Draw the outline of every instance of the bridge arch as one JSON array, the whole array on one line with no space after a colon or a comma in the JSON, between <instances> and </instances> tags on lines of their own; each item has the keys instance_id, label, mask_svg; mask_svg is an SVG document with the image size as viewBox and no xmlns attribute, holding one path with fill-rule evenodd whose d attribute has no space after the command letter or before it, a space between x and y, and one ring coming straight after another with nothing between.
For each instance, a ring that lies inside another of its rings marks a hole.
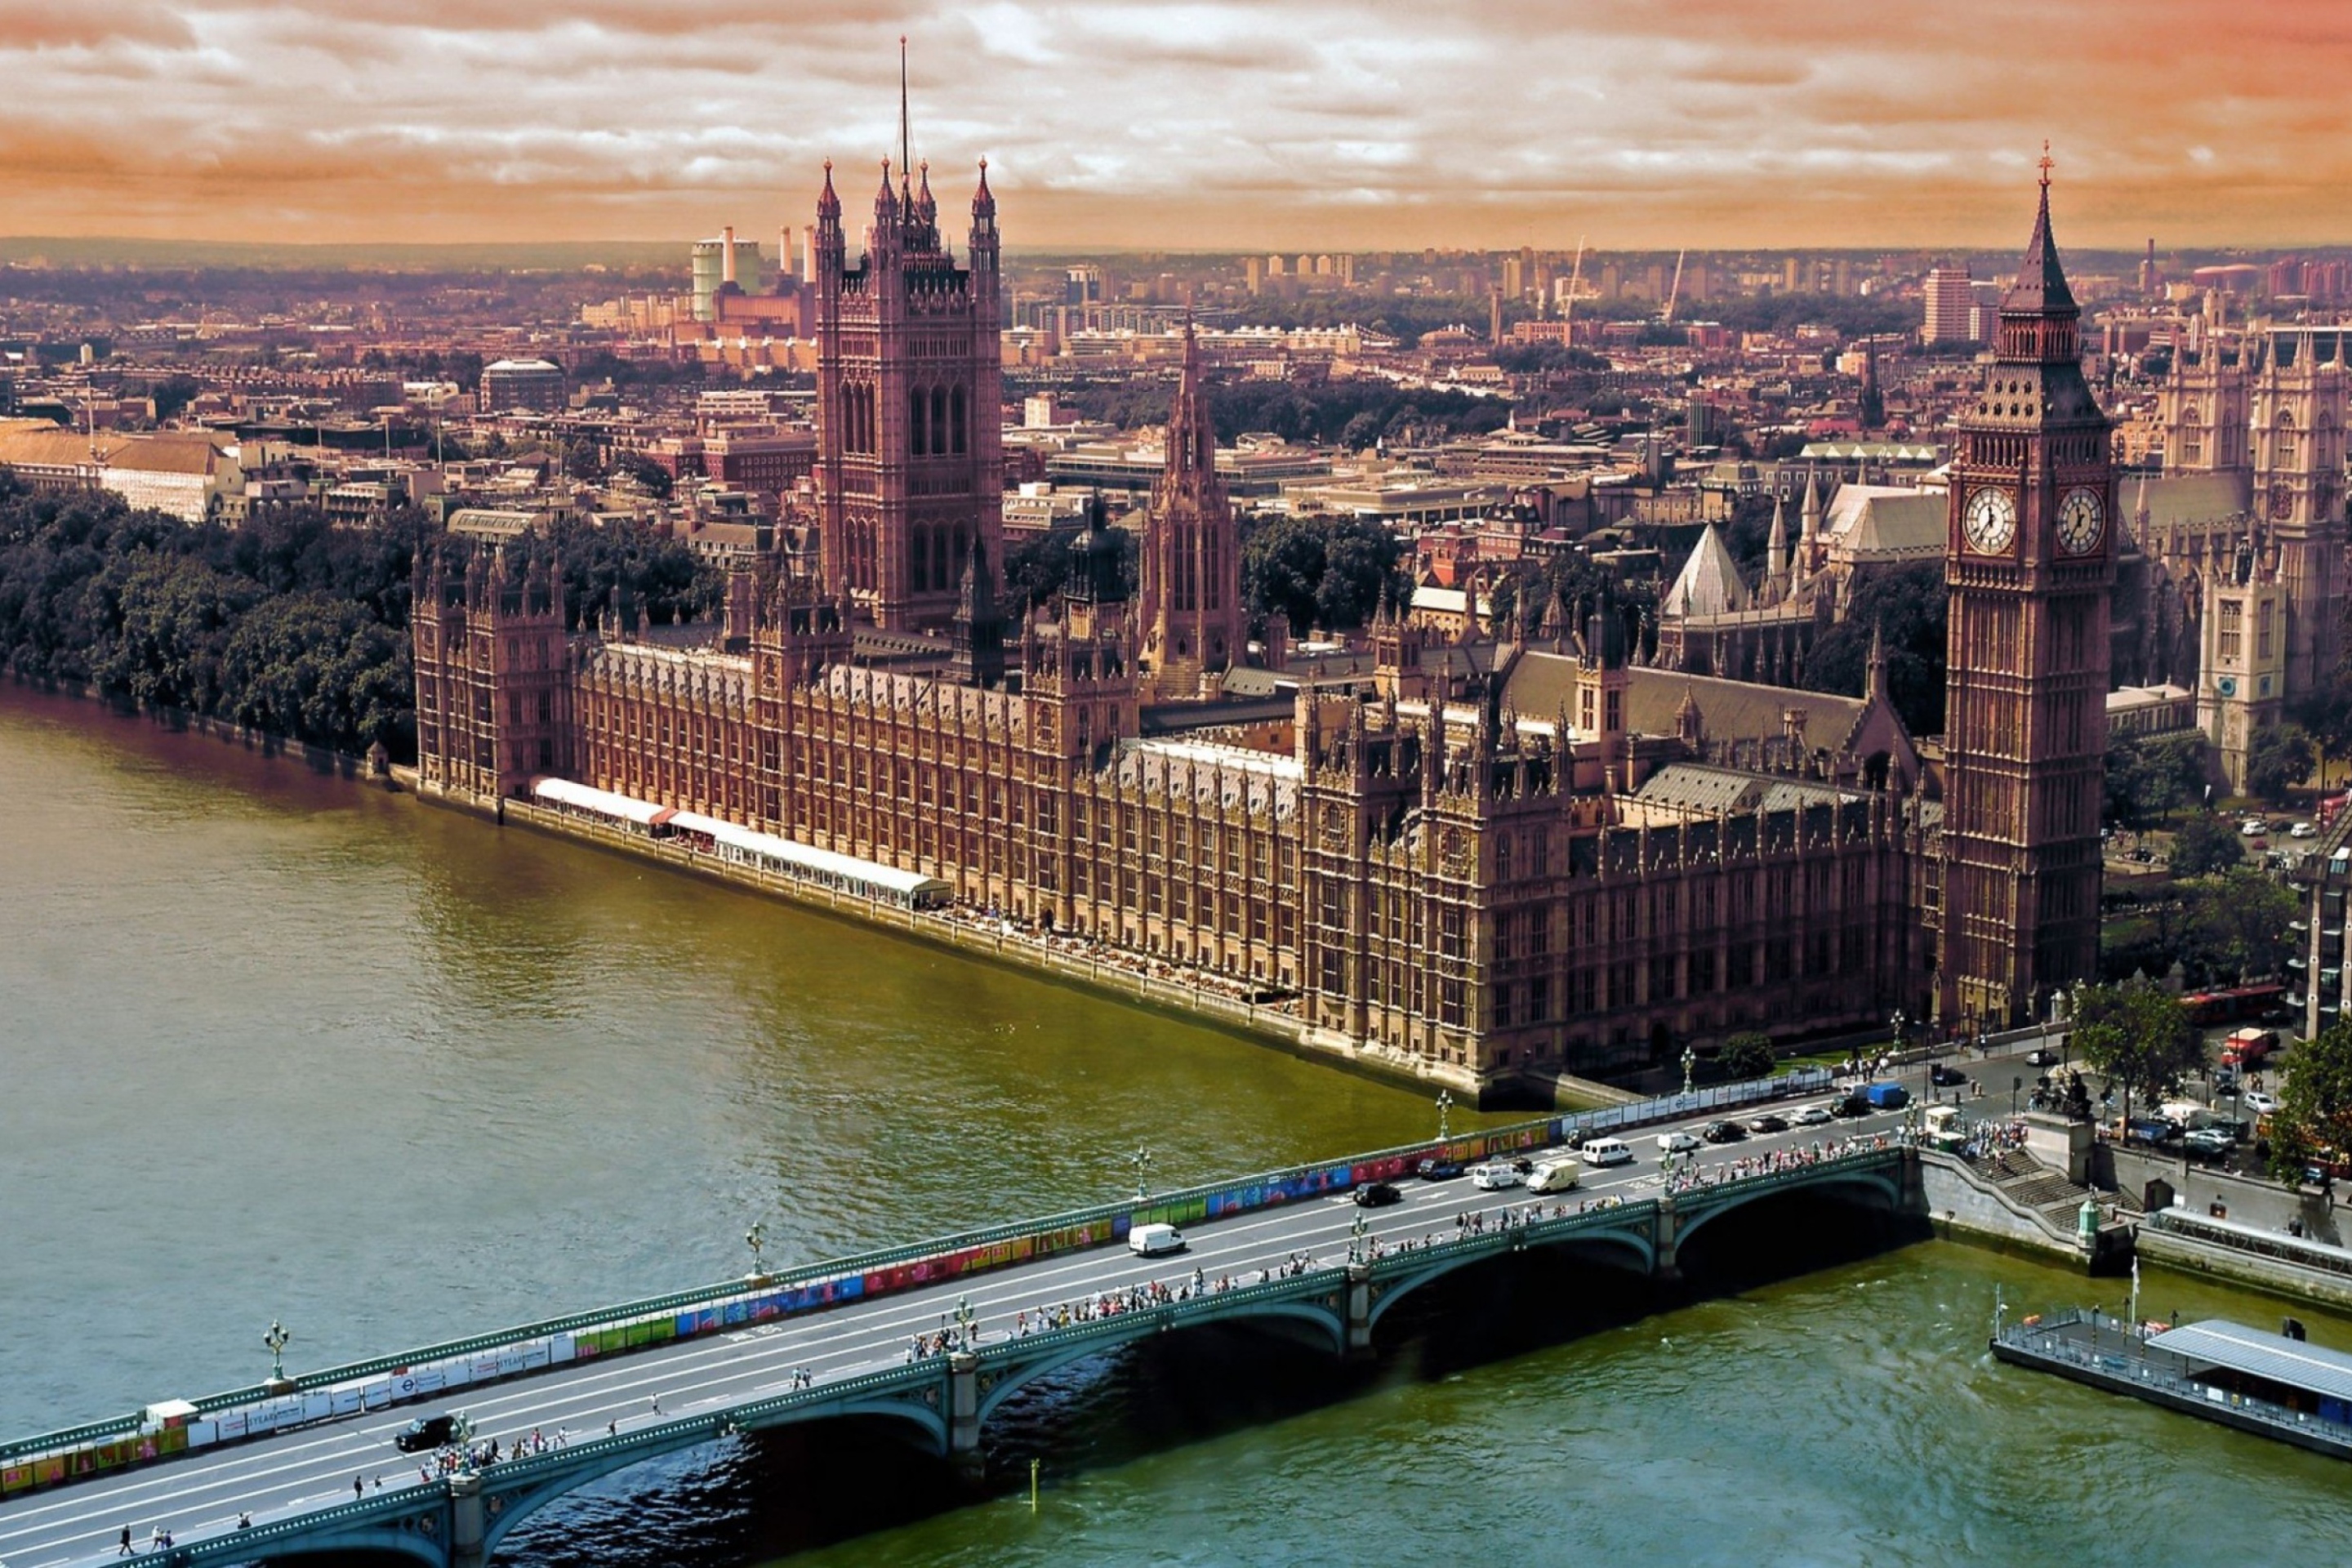
<instances>
[{"instance_id":1,"label":"bridge arch","mask_svg":"<svg viewBox=\"0 0 2352 1568\"><path fill-rule=\"evenodd\" d=\"M510 1486L500 1489L495 1469L487 1479L483 1498L485 1557L491 1555L506 1534L541 1509L585 1485L636 1465L746 1433L849 1417L881 1416L914 1424L934 1451L945 1453L949 1445L948 1422L940 1410L919 1398L892 1397L887 1393L869 1393L793 1407L756 1422L741 1422L722 1414L708 1424L616 1447L588 1447L570 1462L542 1468L543 1460L532 1462L530 1473ZM439 1568L444 1560L436 1555L427 1559Z\"/></svg>"},{"instance_id":2,"label":"bridge arch","mask_svg":"<svg viewBox=\"0 0 2352 1568\"><path fill-rule=\"evenodd\" d=\"M1136 1314L1137 1321L1131 1332L1111 1334L1056 1348L1030 1361L1014 1361L1004 1367L981 1394L976 1405L977 1418L982 1425L1002 1403L1024 1386L1055 1371L1163 1333L1185 1331L1216 1323L1234 1323L1255 1319L1278 1319L1305 1322L1328 1340L1335 1354L1345 1349L1347 1336L1345 1318L1311 1301L1250 1301L1221 1310L1213 1298L1207 1303L1180 1313L1164 1309Z\"/></svg>"},{"instance_id":3,"label":"bridge arch","mask_svg":"<svg viewBox=\"0 0 2352 1568\"><path fill-rule=\"evenodd\" d=\"M1709 1202L1702 1193L1703 1206L1686 1207L1677 1200L1676 1249L1687 1244L1692 1235L1714 1219L1764 1199L1821 1194L1843 1188L1859 1188L1883 1201L1889 1214L1900 1208L1902 1188L1896 1172L1890 1168L1871 1168L1828 1173L1802 1184L1758 1186L1742 1184L1726 1187Z\"/></svg>"},{"instance_id":4,"label":"bridge arch","mask_svg":"<svg viewBox=\"0 0 2352 1568\"><path fill-rule=\"evenodd\" d=\"M1402 1276L1385 1289L1370 1306L1367 1318L1367 1329L1376 1326L1386 1311L1409 1293L1467 1267L1523 1251L1583 1245L1629 1256L1633 1270L1646 1276L1655 1268L1655 1249L1646 1223L1637 1228L1598 1228L1575 1230L1551 1237L1520 1237L1521 1244L1500 1247L1494 1249L1443 1258L1420 1270Z\"/></svg>"},{"instance_id":5,"label":"bridge arch","mask_svg":"<svg viewBox=\"0 0 2352 1568\"><path fill-rule=\"evenodd\" d=\"M234 1553L205 1552L202 1562L281 1563L296 1566L307 1561L343 1563L355 1557L422 1563L432 1568L446 1568L446 1544L438 1521L432 1533L390 1522L347 1528L250 1546L236 1543L234 1538L194 1543L207 1547L236 1544ZM165 1561L178 1561L177 1554L168 1554Z\"/></svg>"}]
</instances>

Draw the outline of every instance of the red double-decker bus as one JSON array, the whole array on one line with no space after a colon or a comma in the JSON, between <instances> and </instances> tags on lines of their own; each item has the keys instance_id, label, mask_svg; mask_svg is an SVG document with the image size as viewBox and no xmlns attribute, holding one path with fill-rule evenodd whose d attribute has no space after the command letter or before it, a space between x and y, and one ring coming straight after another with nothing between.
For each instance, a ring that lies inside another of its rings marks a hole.
<instances>
[{"instance_id":1,"label":"red double-decker bus","mask_svg":"<svg viewBox=\"0 0 2352 1568\"><path fill-rule=\"evenodd\" d=\"M2200 1026L2253 1021L2284 1003L2284 985L2271 984L2184 994L2179 1001L2192 1023Z\"/></svg>"}]
</instances>

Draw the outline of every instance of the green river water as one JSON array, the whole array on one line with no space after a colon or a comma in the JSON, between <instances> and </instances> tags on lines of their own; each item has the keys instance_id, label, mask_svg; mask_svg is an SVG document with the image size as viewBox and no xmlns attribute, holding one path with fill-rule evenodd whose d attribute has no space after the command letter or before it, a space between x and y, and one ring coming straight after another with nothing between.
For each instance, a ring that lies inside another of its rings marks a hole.
<instances>
[{"instance_id":1,"label":"green river water","mask_svg":"<svg viewBox=\"0 0 2352 1568\"><path fill-rule=\"evenodd\" d=\"M770 1263L803 1261L1117 1194L1141 1144L1165 1185L1426 1136L1434 1115L1425 1100L1213 1031L574 845L488 824L69 700L0 687L0 1429L15 1435L257 1379L273 1317L293 1332L289 1365L320 1365L740 1272L745 1226L764 1220ZM1996 1286L2021 1310L2120 1299L2121 1286L1963 1245L1859 1240L1836 1209L1794 1206L1725 1242L1696 1300L1654 1304L1625 1282L1534 1263L1440 1287L1368 1370L1239 1331L1189 1336L1071 1368L1014 1401L991 1430L987 1482L967 1488L882 1434L803 1433L648 1464L574 1496L519 1531L502 1561L551 1565L1171 1563L2340 1563L2352 1556L2352 1471L2342 1464L1992 1363L1983 1348ZM2294 1309L2321 1342L2352 1349L2352 1321L2151 1270L2144 1306L2269 1325ZM1045 1482L1034 1515L1025 1487L1033 1457Z\"/></svg>"}]
</instances>

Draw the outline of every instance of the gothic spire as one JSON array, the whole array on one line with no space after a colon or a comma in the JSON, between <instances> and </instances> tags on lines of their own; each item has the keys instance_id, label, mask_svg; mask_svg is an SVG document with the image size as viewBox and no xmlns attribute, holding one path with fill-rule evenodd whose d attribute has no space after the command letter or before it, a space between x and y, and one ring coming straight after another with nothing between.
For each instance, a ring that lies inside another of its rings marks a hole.
<instances>
[{"instance_id":1,"label":"gothic spire","mask_svg":"<svg viewBox=\"0 0 2352 1568\"><path fill-rule=\"evenodd\" d=\"M2051 230L2049 195L2052 162L2045 141L2041 164L2039 207L2034 227L2014 285L2000 301L2002 314L2074 314L2078 309L2064 275Z\"/></svg>"},{"instance_id":2,"label":"gothic spire","mask_svg":"<svg viewBox=\"0 0 2352 1568\"><path fill-rule=\"evenodd\" d=\"M1184 331L1180 385L1168 428L1166 470L1171 478L1186 475L1214 478L1214 432L1202 381L1196 333L1188 310Z\"/></svg>"},{"instance_id":3,"label":"gothic spire","mask_svg":"<svg viewBox=\"0 0 2352 1568\"><path fill-rule=\"evenodd\" d=\"M820 219L832 218L837 219L841 212L841 204L833 182L833 162L829 158L824 161L824 183L818 202L818 215Z\"/></svg>"}]
</instances>

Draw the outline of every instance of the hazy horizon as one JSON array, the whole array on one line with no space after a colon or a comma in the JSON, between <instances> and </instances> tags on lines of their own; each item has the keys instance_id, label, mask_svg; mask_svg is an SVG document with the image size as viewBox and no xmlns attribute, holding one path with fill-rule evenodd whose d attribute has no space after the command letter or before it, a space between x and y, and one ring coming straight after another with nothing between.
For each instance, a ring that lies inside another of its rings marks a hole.
<instances>
[{"instance_id":1,"label":"hazy horizon","mask_svg":"<svg viewBox=\"0 0 2352 1568\"><path fill-rule=\"evenodd\" d=\"M2225 6L2217 0L2005 0L1927 8L1820 0L1801 6L1716 0L996 0L971 6L835 0L786 14L734 0L515 0L495 8L418 0L393 17L344 0L0 0L0 56L15 67L0 156L13 226L34 237L263 244L629 244L703 237L727 224L772 247L778 226L807 224L830 156L854 237L898 134L898 35L909 36L912 132L953 236L985 155L1009 247L1038 251L1556 249L2018 249L2025 240L2042 141L2054 145L2058 237L2072 249L2264 247L2352 242L2352 116L2339 85L2352 62L2352 8L2326 0Z\"/></svg>"}]
</instances>

